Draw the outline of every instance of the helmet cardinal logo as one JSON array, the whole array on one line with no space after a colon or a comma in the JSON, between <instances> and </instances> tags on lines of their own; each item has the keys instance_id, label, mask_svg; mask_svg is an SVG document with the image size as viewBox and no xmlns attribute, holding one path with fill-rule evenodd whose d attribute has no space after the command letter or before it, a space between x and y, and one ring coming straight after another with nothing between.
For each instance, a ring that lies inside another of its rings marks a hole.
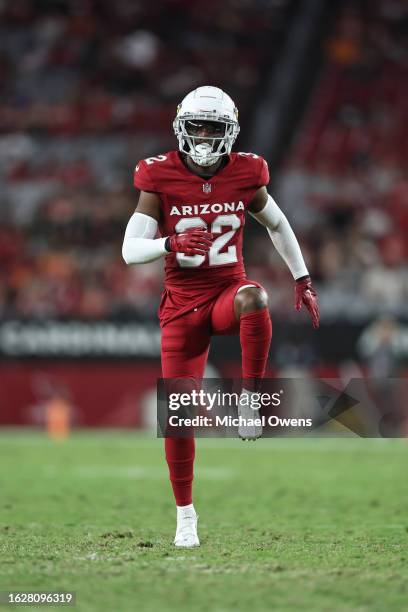
<instances>
[{"instance_id":1,"label":"helmet cardinal logo","mask_svg":"<svg viewBox=\"0 0 408 612\"><path fill-rule=\"evenodd\" d=\"M211 184L208 183L204 183L202 187L203 192L207 194L211 192L212 186L211 188Z\"/></svg>"},{"instance_id":2,"label":"helmet cardinal logo","mask_svg":"<svg viewBox=\"0 0 408 612\"><path fill-rule=\"evenodd\" d=\"M232 99L224 92L217 87L209 86L202 86L187 94L177 109L177 115L173 122L173 128L178 141L180 151L189 156L198 166L207 167L213 165L223 156L227 156L231 153L232 147L239 133L238 112ZM189 123L194 122L201 124L208 121L218 123L218 131L208 135L208 139L204 139L200 133L192 133ZM204 193L209 193L211 189L205 184L203 188Z\"/></svg>"}]
</instances>

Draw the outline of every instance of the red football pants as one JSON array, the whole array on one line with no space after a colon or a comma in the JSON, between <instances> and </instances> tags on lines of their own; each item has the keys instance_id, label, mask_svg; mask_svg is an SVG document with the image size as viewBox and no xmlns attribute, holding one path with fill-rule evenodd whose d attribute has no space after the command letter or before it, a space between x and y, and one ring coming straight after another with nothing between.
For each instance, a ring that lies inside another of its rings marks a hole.
<instances>
[{"instance_id":1,"label":"red football pants","mask_svg":"<svg viewBox=\"0 0 408 612\"><path fill-rule=\"evenodd\" d=\"M190 379L191 389L196 388L203 376L208 355L211 335L240 334L243 363L243 378L252 379L261 378L264 374L271 337L271 322L267 308L242 315L238 322L234 312L234 298L239 288L245 285L261 286L257 283L247 280L232 284L216 295L213 300L167 323L162 330L162 349L161 354L163 379L178 378ZM192 504L192 488L195 447L194 436L181 438L165 437L165 453L177 506Z\"/></svg>"}]
</instances>

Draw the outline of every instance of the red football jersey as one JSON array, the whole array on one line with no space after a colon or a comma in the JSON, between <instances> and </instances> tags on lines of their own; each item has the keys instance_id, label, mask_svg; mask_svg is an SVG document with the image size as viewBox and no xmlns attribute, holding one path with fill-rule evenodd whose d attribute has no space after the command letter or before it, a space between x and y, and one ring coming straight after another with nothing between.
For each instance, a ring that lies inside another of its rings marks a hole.
<instances>
[{"instance_id":1,"label":"red football jersey","mask_svg":"<svg viewBox=\"0 0 408 612\"><path fill-rule=\"evenodd\" d=\"M233 153L229 155L228 163L214 176L206 180L196 175L185 166L178 151L170 152L143 160L137 165L134 175L134 185L140 190L158 193L162 203L159 229L161 236L168 236L192 227L206 227L213 235L213 243L207 255L186 256L180 253L170 253L165 259L165 283L167 288L183 291L187 294L195 289L213 288L228 281L238 281L246 277L242 255L242 240L245 221L245 212L257 189L268 184L269 176L267 164L263 158L251 153Z\"/></svg>"}]
</instances>

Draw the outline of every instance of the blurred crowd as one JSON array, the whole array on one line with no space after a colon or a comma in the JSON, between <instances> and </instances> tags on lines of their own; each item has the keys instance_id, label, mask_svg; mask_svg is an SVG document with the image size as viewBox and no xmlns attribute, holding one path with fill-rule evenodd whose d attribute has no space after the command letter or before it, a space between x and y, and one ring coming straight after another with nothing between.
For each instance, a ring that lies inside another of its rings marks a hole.
<instances>
[{"instance_id":1,"label":"blurred crowd","mask_svg":"<svg viewBox=\"0 0 408 612\"><path fill-rule=\"evenodd\" d=\"M274 192L290 218L302 243L313 277L320 288L320 300L325 321L340 317L358 321L377 315L406 316L408 299L408 166L408 124L406 117L408 94L408 48L406 34L408 23L408 3L404 0L377 0L373 2L345 2L333 30L324 47L325 57L306 111L274 185ZM288 296L283 283L276 292L275 278L271 278L271 266L265 269L266 283L270 278L270 292L278 307L287 302ZM277 263L275 274L280 277L281 271ZM277 257L271 254L273 268Z\"/></svg>"},{"instance_id":2,"label":"blurred crowd","mask_svg":"<svg viewBox=\"0 0 408 612\"><path fill-rule=\"evenodd\" d=\"M207 0L205 6L197 0L115 0L14 0L0 4L0 88L2 93L0 107L0 128L4 130L43 130L55 134L103 133L110 131L158 133L166 134L174 115L174 108L187 91L203 83L222 84L232 97L240 100L241 113L245 116L253 102L254 94L266 65L280 39L291 2L284 0Z\"/></svg>"},{"instance_id":3,"label":"blurred crowd","mask_svg":"<svg viewBox=\"0 0 408 612\"><path fill-rule=\"evenodd\" d=\"M128 0L61 1L56 2L18 0L0 5L0 314L4 317L154 317L162 285L162 260L146 266L126 267L121 257L123 233L138 196L132 188L133 169L138 160L176 146L171 126L177 102L194 86L206 83L222 86L239 102L242 129L238 149L243 150L250 118L262 89L262 76L283 36L294 3L282 0L209 0L204 8L195 0L160 0L151 3ZM408 223L407 124L403 116L407 90L407 51L403 35L408 16L405 0L378 0L372 3L346 2L325 47L326 56L303 121L270 190L288 216L300 240L312 274L318 286L324 318L364 319L371 314L405 314L408 291L406 260ZM269 291L272 311L285 314L293 298L289 273L273 249L266 232L249 221L245 249L248 275L262 282Z\"/></svg>"},{"instance_id":4,"label":"blurred crowd","mask_svg":"<svg viewBox=\"0 0 408 612\"><path fill-rule=\"evenodd\" d=\"M196 0L158 0L154 2L131 0L57 0L17 0L0 4L0 256L2 263L0 278L0 313L6 317L56 317L153 316L162 284L162 262L127 269L120 255L125 226L138 198L132 187L133 170L138 160L176 145L171 126L177 105L188 91L203 83L219 85L240 101L240 114L244 126L251 113L265 68L279 45L292 3L287 0L245 0L207 1L204 6Z\"/></svg>"}]
</instances>

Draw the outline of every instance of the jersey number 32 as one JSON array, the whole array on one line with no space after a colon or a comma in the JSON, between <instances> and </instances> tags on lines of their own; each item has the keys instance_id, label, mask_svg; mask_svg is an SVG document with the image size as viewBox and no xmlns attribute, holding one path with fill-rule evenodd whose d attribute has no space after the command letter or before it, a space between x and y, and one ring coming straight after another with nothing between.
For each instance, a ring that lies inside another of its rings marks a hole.
<instances>
[{"instance_id":1,"label":"jersey number 32","mask_svg":"<svg viewBox=\"0 0 408 612\"><path fill-rule=\"evenodd\" d=\"M237 262L237 253L235 245L230 245L226 251L221 253L221 249L225 246L239 228L241 224L239 217L233 213L226 215L220 215L216 217L212 223L209 231L213 234L221 234L214 241L208 253L209 263L210 266L230 264ZM202 227L206 229L208 227L205 221L199 217L183 218L176 224L175 229L178 234L193 227ZM199 267L205 260L205 255L198 255L188 256L181 253L177 253L176 258L180 267ZM222 234L221 235L222 228L227 226L231 227L231 230Z\"/></svg>"}]
</instances>

